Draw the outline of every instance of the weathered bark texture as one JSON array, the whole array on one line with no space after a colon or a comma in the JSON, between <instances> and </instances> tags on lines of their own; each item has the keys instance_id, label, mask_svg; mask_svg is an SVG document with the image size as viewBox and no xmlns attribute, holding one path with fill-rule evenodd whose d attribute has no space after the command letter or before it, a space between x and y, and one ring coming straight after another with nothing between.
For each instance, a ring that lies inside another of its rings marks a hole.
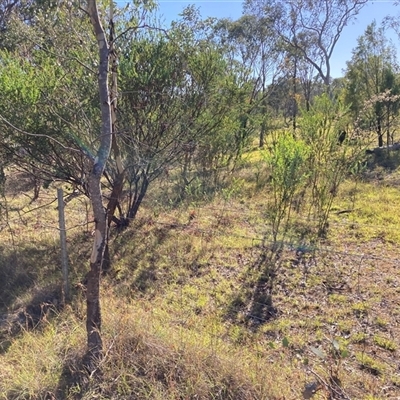
<instances>
[{"instance_id":1,"label":"weathered bark texture","mask_svg":"<svg viewBox=\"0 0 400 400\"><path fill-rule=\"evenodd\" d=\"M98 44L99 50L99 63L98 80L102 123L101 132L99 132L99 145L88 180L88 188L93 210L95 222L95 230L93 247L90 259L90 270L87 276L87 322L86 320L88 354L90 363L89 366L91 370L95 369L97 362L102 357L101 321L100 294L100 275L102 266L104 250L107 242L107 227L106 212L103 205L102 196L101 185L100 181L104 171L105 165L110 155L112 123L108 82L109 52L109 48L105 32L100 21L97 7L96 0L88 0L88 12L94 29Z\"/></svg>"},{"instance_id":2,"label":"weathered bark texture","mask_svg":"<svg viewBox=\"0 0 400 400\"><path fill-rule=\"evenodd\" d=\"M58 204L59 222L60 239L61 253L62 281L62 304L65 305L69 300L70 295L69 290L68 258L67 247L66 230L64 210L64 205L63 192L62 188L58 188L57 191Z\"/></svg>"},{"instance_id":3,"label":"weathered bark texture","mask_svg":"<svg viewBox=\"0 0 400 400\"><path fill-rule=\"evenodd\" d=\"M125 177L125 173L118 143L117 138L118 131L117 126L117 110L118 88L118 59L114 41L116 36L113 18L113 9L111 3L110 8L110 52L111 78L111 99L110 104L111 108L112 130L112 150L117 169L115 178L113 182L113 189L107 206L108 222L108 227L111 224L115 211L118 206L122 191Z\"/></svg>"},{"instance_id":4,"label":"weathered bark texture","mask_svg":"<svg viewBox=\"0 0 400 400\"><path fill-rule=\"evenodd\" d=\"M376 128L378 136L378 147L383 147L383 140L382 123L381 118L379 115L377 118L377 128Z\"/></svg>"},{"instance_id":5,"label":"weathered bark texture","mask_svg":"<svg viewBox=\"0 0 400 400\"><path fill-rule=\"evenodd\" d=\"M110 109L111 115L111 132L112 136L111 147L117 168L116 175L113 180L112 191L107 206L107 228L109 228L114 217L115 211L119 206L125 178L125 174L120 151L117 139L117 110L118 88L118 59L114 42L116 37L113 16L113 6L111 1L110 8L110 17L109 48L111 71ZM103 260L102 269L103 273L107 273L111 268L111 259L109 249L108 241L107 239Z\"/></svg>"}]
</instances>

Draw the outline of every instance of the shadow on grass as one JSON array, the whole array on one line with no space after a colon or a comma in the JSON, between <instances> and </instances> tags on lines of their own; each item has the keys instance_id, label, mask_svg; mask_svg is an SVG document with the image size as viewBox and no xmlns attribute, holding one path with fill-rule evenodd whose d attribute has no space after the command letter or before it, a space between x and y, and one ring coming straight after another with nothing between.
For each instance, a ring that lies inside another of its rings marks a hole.
<instances>
[{"instance_id":1,"label":"shadow on grass","mask_svg":"<svg viewBox=\"0 0 400 400\"><path fill-rule=\"evenodd\" d=\"M135 291L143 294L154 288L159 280L162 285L163 278L170 279L164 275L169 273L164 267L174 256L171 252L165 255L165 247L171 246L179 235L181 230L185 229L185 225L176 223L167 223L162 225L158 224L155 226L151 220L136 220L130 228L117 236L112 242L110 247L115 258L120 259L129 260L129 264L125 265L122 271L117 262L114 271L110 273L111 278L117 283L121 282L125 284L129 281L129 287Z\"/></svg>"},{"instance_id":2,"label":"shadow on grass","mask_svg":"<svg viewBox=\"0 0 400 400\"><path fill-rule=\"evenodd\" d=\"M15 310L1 315L0 318L0 354L7 352L14 338L23 331L36 330L43 328L43 322L48 321L55 315L60 312L62 308L61 303L61 293L59 288L53 285L39 289L35 288L32 292L29 302Z\"/></svg>"},{"instance_id":3,"label":"shadow on grass","mask_svg":"<svg viewBox=\"0 0 400 400\"><path fill-rule=\"evenodd\" d=\"M96 390L96 382L102 377L98 376L91 378L89 374L85 369L85 361L84 357L72 354L65 359L62 372L55 392L57 400L69 399L67 400L79 400L90 392L94 395Z\"/></svg>"},{"instance_id":4,"label":"shadow on grass","mask_svg":"<svg viewBox=\"0 0 400 400\"><path fill-rule=\"evenodd\" d=\"M33 244L26 244L10 248L0 247L0 353L6 352L11 344L14 337L24 330L40 329L43 321L49 320L63 309L61 292L62 276L60 262L60 250L57 244L45 242L40 242ZM69 240L70 256L70 262L74 267L70 267L70 273L71 299L75 296L78 290L73 283L82 279L83 275L83 268L77 268L81 264L84 268L85 263L78 263L82 252L86 252L86 245L82 245L84 238L80 235L76 235Z\"/></svg>"},{"instance_id":5,"label":"shadow on grass","mask_svg":"<svg viewBox=\"0 0 400 400\"><path fill-rule=\"evenodd\" d=\"M376 153L370 154L367 159L367 163L366 166L367 172L372 172L381 169L388 171L393 171L397 169L400 165L400 151L389 151L382 147L382 150Z\"/></svg>"},{"instance_id":6,"label":"shadow on grass","mask_svg":"<svg viewBox=\"0 0 400 400\"><path fill-rule=\"evenodd\" d=\"M56 249L50 245L46 246L42 245L38 246L27 245L23 247L15 247L11 249L0 248L0 272L2 277L0 281L0 353L6 352L14 339L22 330L39 329L43 320L51 318L52 313L59 310L61 305L60 278L58 255Z\"/></svg>"},{"instance_id":7,"label":"shadow on grass","mask_svg":"<svg viewBox=\"0 0 400 400\"><path fill-rule=\"evenodd\" d=\"M166 224L162 226L156 225L146 229L143 221L136 221L137 225L131 227L120 235L112 246L113 251L117 257L123 260L129 260L129 264L122 263L121 271L117 261L115 276L111 276L118 291L128 289L126 295L134 293L141 295L146 294L151 296L153 292L163 291L165 287L172 283L184 285L191 280L211 272L212 264L208 262L209 258L204 252L208 251L206 246L200 251L191 247L194 242L190 228L190 224ZM259 247L256 258L243 274L242 286L238 292L232 297L225 313L227 319L243 323L253 328L269 321L278 315L278 311L273 302L273 292L276 274L281 262L281 252L274 251L267 247Z\"/></svg>"},{"instance_id":8,"label":"shadow on grass","mask_svg":"<svg viewBox=\"0 0 400 400\"><path fill-rule=\"evenodd\" d=\"M235 295L229 305L226 315L227 318L235 322L241 322L255 329L259 326L270 321L278 315L278 310L273 303L273 291L276 274L280 264L280 258L281 254L280 250L275 251L272 249L261 246L257 258L244 273L245 280L240 292Z\"/></svg>"},{"instance_id":9,"label":"shadow on grass","mask_svg":"<svg viewBox=\"0 0 400 400\"><path fill-rule=\"evenodd\" d=\"M18 298L22 297L36 285L47 285L53 281L58 271L60 262L57 250L54 246L42 246L44 245L34 246L27 245L23 247L18 247L8 250L0 247L0 269L2 277L0 281L0 311L6 311L12 306L18 305Z\"/></svg>"}]
</instances>

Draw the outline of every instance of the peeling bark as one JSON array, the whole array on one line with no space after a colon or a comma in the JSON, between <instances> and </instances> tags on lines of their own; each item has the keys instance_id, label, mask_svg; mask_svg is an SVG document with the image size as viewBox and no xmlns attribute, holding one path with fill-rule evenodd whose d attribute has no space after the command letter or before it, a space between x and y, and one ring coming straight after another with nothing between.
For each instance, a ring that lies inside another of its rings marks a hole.
<instances>
[{"instance_id":1,"label":"peeling bark","mask_svg":"<svg viewBox=\"0 0 400 400\"><path fill-rule=\"evenodd\" d=\"M117 172L113 182L111 195L107 207L107 228L109 229L116 210L119 206L125 179L125 172L117 139L117 111L118 89L118 58L115 46L115 29L113 15L113 5L111 1L110 8L110 25L109 38L111 74L111 88L110 92L111 122L112 120L111 132L112 136L111 147L117 168ZM107 243L105 249L102 267L102 272L107 273L111 268L111 260L108 242Z\"/></svg>"},{"instance_id":2,"label":"peeling bark","mask_svg":"<svg viewBox=\"0 0 400 400\"><path fill-rule=\"evenodd\" d=\"M113 183L113 187L107 208L108 222L108 227L111 224L122 193L125 176L125 172L117 139L117 110L118 88L118 62L116 50L114 44L115 37L112 7L111 5L110 18L110 48L111 80L112 78L111 87L111 96L110 101L112 125L112 141L111 145L114 158L116 162L117 173Z\"/></svg>"},{"instance_id":3,"label":"peeling bark","mask_svg":"<svg viewBox=\"0 0 400 400\"><path fill-rule=\"evenodd\" d=\"M92 253L90 259L90 270L87 276L87 319L86 323L87 333L88 368L92 372L97 369L98 362L102 356L101 321L100 294L100 277L105 247L107 243L107 227L106 212L102 202L101 178L104 172L105 166L110 154L111 142L112 123L108 82L109 54L109 47L105 33L99 18L98 10L96 0L88 0L88 13L90 17L98 43L99 55L98 84L99 88L102 125L99 135L99 146L88 179L88 188L93 210L95 222L95 232Z\"/></svg>"}]
</instances>

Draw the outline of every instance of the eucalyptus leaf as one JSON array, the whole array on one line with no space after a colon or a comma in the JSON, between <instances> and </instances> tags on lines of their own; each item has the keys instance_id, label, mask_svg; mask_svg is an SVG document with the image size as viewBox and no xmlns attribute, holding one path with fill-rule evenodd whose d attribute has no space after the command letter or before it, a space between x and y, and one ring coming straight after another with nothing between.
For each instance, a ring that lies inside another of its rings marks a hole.
<instances>
[{"instance_id":1,"label":"eucalyptus leaf","mask_svg":"<svg viewBox=\"0 0 400 400\"><path fill-rule=\"evenodd\" d=\"M322 359L326 358L325 357L325 355L323 351L315 347L311 346L310 349L315 355Z\"/></svg>"},{"instance_id":2,"label":"eucalyptus leaf","mask_svg":"<svg viewBox=\"0 0 400 400\"><path fill-rule=\"evenodd\" d=\"M282 346L286 348L289 346L289 341L287 337L284 337L282 341Z\"/></svg>"}]
</instances>

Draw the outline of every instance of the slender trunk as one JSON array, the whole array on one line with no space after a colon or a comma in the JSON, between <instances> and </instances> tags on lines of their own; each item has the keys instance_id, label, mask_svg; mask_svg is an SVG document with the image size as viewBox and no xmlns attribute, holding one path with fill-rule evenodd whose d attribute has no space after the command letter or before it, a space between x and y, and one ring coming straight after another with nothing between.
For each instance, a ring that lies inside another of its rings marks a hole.
<instances>
[{"instance_id":1,"label":"slender trunk","mask_svg":"<svg viewBox=\"0 0 400 400\"><path fill-rule=\"evenodd\" d=\"M65 305L69 300L70 295L69 290L68 257L67 248L66 229L65 220L64 205L63 192L62 188L58 188L57 191L58 204L59 222L60 237L61 255L62 279L63 282L62 287L62 304Z\"/></svg>"},{"instance_id":2,"label":"slender trunk","mask_svg":"<svg viewBox=\"0 0 400 400\"><path fill-rule=\"evenodd\" d=\"M386 129L387 139L387 147L389 147L392 143L391 143L390 126L390 106L388 106L387 109L387 125Z\"/></svg>"},{"instance_id":3,"label":"slender trunk","mask_svg":"<svg viewBox=\"0 0 400 400\"><path fill-rule=\"evenodd\" d=\"M263 148L263 147L265 143L265 137L267 129L266 118L267 108L267 104L265 96L265 90L263 90L263 96L264 98L262 102L262 118L263 118L260 130L259 143L259 148Z\"/></svg>"},{"instance_id":4,"label":"slender trunk","mask_svg":"<svg viewBox=\"0 0 400 400\"><path fill-rule=\"evenodd\" d=\"M113 6L111 2L110 9L110 23L109 52L110 56L111 72L110 106L111 118L112 123L111 130L112 137L111 146L117 168L117 173L113 183L112 192L107 207L107 228L109 229L116 210L119 206L120 199L122 194L125 177L125 173L117 139L117 110L118 88L118 59L114 41L115 39L115 29L113 17ZM111 268L111 260L108 241L107 237L104 253L102 267L102 272L107 273Z\"/></svg>"},{"instance_id":5,"label":"slender trunk","mask_svg":"<svg viewBox=\"0 0 400 400\"><path fill-rule=\"evenodd\" d=\"M265 143L265 136L267 128L266 125L266 118L267 106L267 102L265 96L265 89L263 89L263 93L262 94L264 98L263 97L262 104L262 123L260 129L259 144L259 148L263 148L263 147Z\"/></svg>"},{"instance_id":6,"label":"slender trunk","mask_svg":"<svg viewBox=\"0 0 400 400\"><path fill-rule=\"evenodd\" d=\"M308 113L310 110L310 106L311 94L312 84L310 79L306 84L307 85L305 91L304 96L305 94L306 110Z\"/></svg>"},{"instance_id":7,"label":"slender trunk","mask_svg":"<svg viewBox=\"0 0 400 400\"><path fill-rule=\"evenodd\" d=\"M94 241L90 261L90 270L87 276L87 319L86 323L87 333L87 366L91 372L95 371L102 356L101 321L100 294L100 276L105 246L107 242L107 225L106 212L102 200L101 179L110 153L112 125L108 81L109 55L109 48L105 33L100 21L96 0L88 0L87 8L95 33L98 42L99 56L98 84L99 88L101 115L102 125L99 134L99 146L88 179L88 189L93 210L95 222L95 228Z\"/></svg>"},{"instance_id":8,"label":"slender trunk","mask_svg":"<svg viewBox=\"0 0 400 400\"><path fill-rule=\"evenodd\" d=\"M383 138L382 127L381 116L377 117L377 125L378 143L378 147L383 147Z\"/></svg>"},{"instance_id":9,"label":"slender trunk","mask_svg":"<svg viewBox=\"0 0 400 400\"><path fill-rule=\"evenodd\" d=\"M87 322L86 320L88 353L91 365L101 358L102 348L102 342L100 334L101 328L100 288L100 275L102 266L104 249L106 244L107 232L106 214L102 202L102 197L100 185L100 180L101 174L96 173L97 169L95 165L89 178L89 189L95 220L95 234L92 252L90 260L90 270L87 276L87 290L86 294L87 308Z\"/></svg>"},{"instance_id":10,"label":"slender trunk","mask_svg":"<svg viewBox=\"0 0 400 400\"><path fill-rule=\"evenodd\" d=\"M107 207L107 213L108 227L112 223L113 217L118 206L119 202L123 189L125 175L126 174L117 172L117 175L112 184L113 184L112 189L111 195L110 195Z\"/></svg>"},{"instance_id":11,"label":"slender trunk","mask_svg":"<svg viewBox=\"0 0 400 400\"><path fill-rule=\"evenodd\" d=\"M111 145L114 158L116 162L117 173L113 183L113 187L107 208L108 220L108 226L110 226L112 220L116 209L119 203L123 188L125 178L125 174L118 142L117 137L118 130L117 127L117 111L118 89L118 59L116 50L114 45L115 35L115 30L113 18L113 8L111 3L110 10L110 48L111 80L110 101L112 126L111 130L112 134L112 141Z\"/></svg>"},{"instance_id":12,"label":"slender trunk","mask_svg":"<svg viewBox=\"0 0 400 400\"><path fill-rule=\"evenodd\" d=\"M144 175L142 184L141 185L140 192L138 196L132 206L128 212L128 222L127 220L128 224L130 220L134 219L142 202L143 198L144 198L148 188L149 182L146 176Z\"/></svg>"}]
</instances>

